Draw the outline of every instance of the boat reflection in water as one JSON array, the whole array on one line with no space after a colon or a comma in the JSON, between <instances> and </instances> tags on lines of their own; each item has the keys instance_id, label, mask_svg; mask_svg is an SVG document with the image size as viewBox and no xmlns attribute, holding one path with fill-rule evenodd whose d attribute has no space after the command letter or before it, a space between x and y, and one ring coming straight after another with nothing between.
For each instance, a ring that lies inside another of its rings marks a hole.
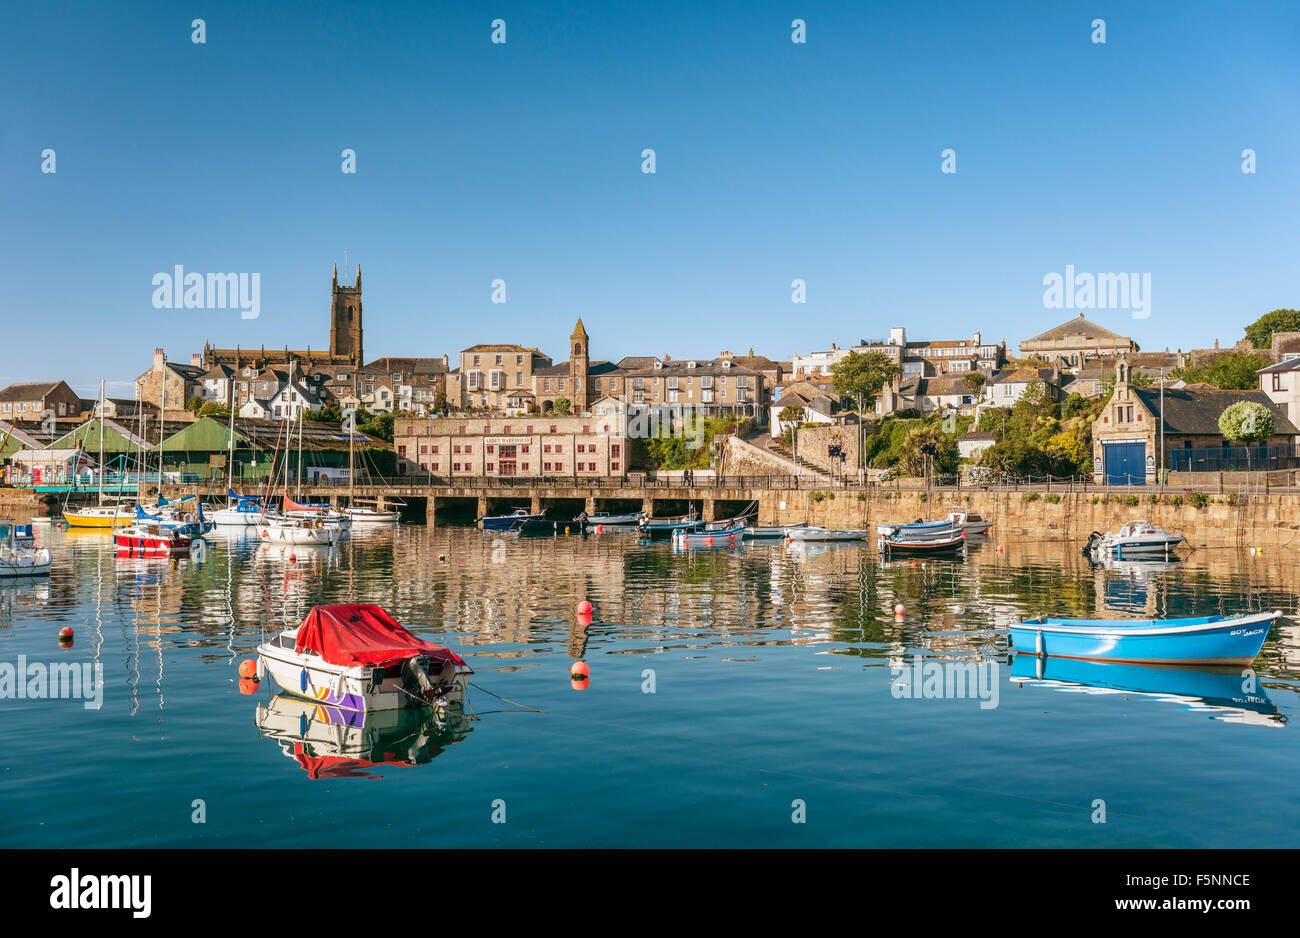
<instances>
[{"instance_id":1,"label":"boat reflection in water","mask_svg":"<svg viewBox=\"0 0 1300 938\"><path fill-rule=\"evenodd\" d=\"M1225 722L1280 727L1287 722L1259 683L1259 676L1238 667L1198 667L1135 665L1018 654L1013 659L1010 679L1015 683L1050 688L1066 692L1104 694L1135 694L1182 705L1188 710L1201 712L1211 719Z\"/></svg>"},{"instance_id":2,"label":"boat reflection in water","mask_svg":"<svg viewBox=\"0 0 1300 938\"><path fill-rule=\"evenodd\" d=\"M265 705L258 703L255 720L262 737L278 740L283 753L301 766L311 778L380 778L383 773L372 771L386 766L407 767L427 763L470 733L469 719L461 708L413 707L364 713L319 705L282 693Z\"/></svg>"}]
</instances>

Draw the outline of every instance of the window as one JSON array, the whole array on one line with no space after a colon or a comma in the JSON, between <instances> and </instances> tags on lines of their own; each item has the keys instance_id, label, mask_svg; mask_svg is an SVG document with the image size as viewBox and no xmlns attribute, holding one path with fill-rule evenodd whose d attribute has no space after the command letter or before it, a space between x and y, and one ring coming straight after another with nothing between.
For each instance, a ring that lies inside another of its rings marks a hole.
<instances>
[{"instance_id":1,"label":"window","mask_svg":"<svg viewBox=\"0 0 1300 938\"><path fill-rule=\"evenodd\" d=\"M490 462L486 464L486 472L494 472L494 464Z\"/></svg>"},{"instance_id":2,"label":"window","mask_svg":"<svg viewBox=\"0 0 1300 938\"><path fill-rule=\"evenodd\" d=\"M548 472L552 470L552 463L548 462L544 462L544 471Z\"/></svg>"},{"instance_id":3,"label":"window","mask_svg":"<svg viewBox=\"0 0 1300 938\"><path fill-rule=\"evenodd\" d=\"M500 365L503 363L503 358L499 354L495 356L495 364Z\"/></svg>"},{"instance_id":4,"label":"window","mask_svg":"<svg viewBox=\"0 0 1300 938\"><path fill-rule=\"evenodd\" d=\"M466 433L466 426L464 425L460 425L459 428L459 433L463 435L464 434Z\"/></svg>"},{"instance_id":5,"label":"window","mask_svg":"<svg viewBox=\"0 0 1300 938\"><path fill-rule=\"evenodd\" d=\"M431 451L434 455L439 453L439 445L435 444L431 447Z\"/></svg>"},{"instance_id":6,"label":"window","mask_svg":"<svg viewBox=\"0 0 1300 938\"><path fill-rule=\"evenodd\" d=\"M399 456L404 457L407 455L407 450L406 446L402 445L403 446L399 446Z\"/></svg>"},{"instance_id":7,"label":"window","mask_svg":"<svg viewBox=\"0 0 1300 938\"><path fill-rule=\"evenodd\" d=\"M548 393L551 389L551 384L550 379L543 379L543 391Z\"/></svg>"},{"instance_id":8,"label":"window","mask_svg":"<svg viewBox=\"0 0 1300 938\"><path fill-rule=\"evenodd\" d=\"M523 355L521 354L516 356L516 365L523 365Z\"/></svg>"},{"instance_id":9,"label":"window","mask_svg":"<svg viewBox=\"0 0 1300 938\"><path fill-rule=\"evenodd\" d=\"M534 429L532 425L528 425L526 428L526 433L531 435L534 431Z\"/></svg>"},{"instance_id":10,"label":"window","mask_svg":"<svg viewBox=\"0 0 1300 938\"><path fill-rule=\"evenodd\" d=\"M621 444L611 444L611 457L617 458L621 456Z\"/></svg>"},{"instance_id":11,"label":"window","mask_svg":"<svg viewBox=\"0 0 1300 938\"><path fill-rule=\"evenodd\" d=\"M549 432L553 434L557 432L557 426L555 425L551 425L549 429Z\"/></svg>"},{"instance_id":12,"label":"window","mask_svg":"<svg viewBox=\"0 0 1300 938\"><path fill-rule=\"evenodd\" d=\"M428 445L422 445L420 451L422 455L428 454L429 450ZM405 450L405 447L402 447L402 450Z\"/></svg>"},{"instance_id":13,"label":"window","mask_svg":"<svg viewBox=\"0 0 1300 938\"><path fill-rule=\"evenodd\" d=\"M555 472L563 472L564 470L563 463L555 463Z\"/></svg>"},{"instance_id":14,"label":"window","mask_svg":"<svg viewBox=\"0 0 1300 938\"><path fill-rule=\"evenodd\" d=\"M615 472L619 471L619 463L614 461L611 465L611 471L615 471Z\"/></svg>"},{"instance_id":15,"label":"window","mask_svg":"<svg viewBox=\"0 0 1300 938\"><path fill-rule=\"evenodd\" d=\"M583 430L583 434L591 434L591 429L590 425L584 425Z\"/></svg>"},{"instance_id":16,"label":"window","mask_svg":"<svg viewBox=\"0 0 1300 938\"><path fill-rule=\"evenodd\" d=\"M529 463L527 462L523 462L522 465L522 470L527 471L529 468Z\"/></svg>"},{"instance_id":17,"label":"window","mask_svg":"<svg viewBox=\"0 0 1300 938\"><path fill-rule=\"evenodd\" d=\"M455 462L453 466L453 470L458 472L461 471L461 463Z\"/></svg>"},{"instance_id":18,"label":"window","mask_svg":"<svg viewBox=\"0 0 1300 938\"><path fill-rule=\"evenodd\" d=\"M563 453L563 444L556 444L554 451L557 453Z\"/></svg>"},{"instance_id":19,"label":"window","mask_svg":"<svg viewBox=\"0 0 1300 938\"><path fill-rule=\"evenodd\" d=\"M520 447L521 453L525 454L529 454L529 445L525 444Z\"/></svg>"},{"instance_id":20,"label":"window","mask_svg":"<svg viewBox=\"0 0 1300 938\"><path fill-rule=\"evenodd\" d=\"M494 445L489 444L485 446L485 452L490 455L494 453Z\"/></svg>"},{"instance_id":21,"label":"window","mask_svg":"<svg viewBox=\"0 0 1300 938\"><path fill-rule=\"evenodd\" d=\"M472 445L466 444L464 448L464 454L472 454Z\"/></svg>"}]
</instances>

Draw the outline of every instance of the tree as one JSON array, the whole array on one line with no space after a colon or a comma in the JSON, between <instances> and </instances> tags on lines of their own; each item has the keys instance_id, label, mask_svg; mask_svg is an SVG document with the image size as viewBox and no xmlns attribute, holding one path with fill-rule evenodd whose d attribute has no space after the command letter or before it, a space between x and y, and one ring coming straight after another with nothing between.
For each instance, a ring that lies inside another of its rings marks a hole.
<instances>
[{"instance_id":1,"label":"tree","mask_svg":"<svg viewBox=\"0 0 1300 938\"><path fill-rule=\"evenodd\" d=\"M1241 401L1227 407L1220 415L1218 422L1219 429L1223 436L1230 441L1248 444L1262 442L1272 436L1275 430L1276 422L1273 412L1259 403L1250 401ZM1250 451L1248 447L1246 453L1248 470L1250 465Z\"/></svg>"},{"instance_id":2,"label":"tree","mask_svg":"<svg viewBox=\"0 0 1300 938\"><path fill-rule=\"evenodd\" d=\"M338 403L331 403L323 408L314 415L313 419L319 422L323 422L338 425L342 424L344 417Z\"/></svg>"},{"instance_id":3,"label":"tree","mask_svg":"<svg viewBox=\"0 0 1300 938\"><path fill-rule=\"evenodd\" d=\"M1222 356L1211 364L1196 366L1190 366L1175 370L1172 375L1190 383L1204 382L1224 390L1251 390L1259 387L1259 378L1256 372L1270 363L1265 357L1250 353L1234 351Z\"/></svg>"},{"instance_id":4,"label":"tree","mask_svg":"<svg viewBox=\"0 0 1300 938\"><path fill-rule=\"evenodd\" d=\"M366 422L362 424L358 415L357 422L357 429L366 434L392 443L394 432L394 416L386 413L373 416Z\"/></svg>"},{"instance_id":5,"label":"tree","mask_svg":"<svg viewBox=\"0 0 1300 938\"><path fill-rule=\"evenodd\" d=\"M802 406L796 405L788 405L779 412L778 417L779 422L784 425L793 425L797 426L803 422L805 414L805 410Z\"/></svg>"},{"instance_id":6,"label":"tree","mask_svg":"<svg viewBox=\"0 0 1300 938\"><path fill-rule=\"evenodd\" d=\"M559 398L554 403L552 410L554 414L561 416L566 415L570 412L571 406L571 401L566 398Z\"/></svg>"},{"instance_id":7,"label":"tree","mask_svg":"<svg viewBox=\"0 0 1300 938\"><path fill-rule=\"evenodd\" d=\"M852 352L847 356L831 366L832 386L837 393L854 398L859 410L865 410L880 391L901 370L889 356L881 352Z\"/></svg>"},{"instance_id":8,"label":"tree","mask_svg":"<svg viewBox=\"0 0 1300 938\"><path fill-rule=\"evenodd\" d=\"M981 391L987 380L986 376L980 371L970 371L963 376L962 381L975 397L979 397Z\"/></svg>"},{"instance_id":9,"label":"tree","mask_svg":"<svg viewBox=\"0 0 1300 938\"><path fill-rule=\"evenodd\" d=\"M185 405L185 409L197 416L206 402L204 398L196 395L189 398Z\"/></svg>"},{"instance_id":10,"label":"tree","mask_svg":"<svg viewBox=\"0 0 1300 938\"><path fill-rule=\"evenodd\" d=\"M215 401L210 401L203 404L198 410L197 415L201 417L230 417L230 410L224 403Z\"/></svg>"},{"instance_id":11,"label":"tree","mask_svg":"<svg viewBox=\"0 0 1300 938\"><path fill-rule=\"evenodd\" d=\"M1277 309L1262 316L1245 328L1245 335L1255 348L1270 348L1273 332L1300 332L1300 310L1290 309Z\"/></svg>"}]
</instances>

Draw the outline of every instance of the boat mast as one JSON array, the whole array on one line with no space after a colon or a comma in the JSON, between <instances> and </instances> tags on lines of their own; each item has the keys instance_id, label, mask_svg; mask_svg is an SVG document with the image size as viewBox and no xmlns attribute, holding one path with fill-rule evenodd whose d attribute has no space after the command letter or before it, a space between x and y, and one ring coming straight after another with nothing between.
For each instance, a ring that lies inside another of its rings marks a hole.
<instances>
[{"instance_id":1,"label":"boat mast","mask_svg":"<svg viewBox=\"0 0 1300 938\"><path fill-rule=\"evenodd\" d=\"M102 506L103 500L103 425L105 405L104 397L105 389L105 383L103 378L101 378L100 385L100 400L98 424L99 436L99 449L98 460L99 464L98 503Z\"/></svg>"},{"instance_id":2,"label":"boat mast","mask_svg":"<svg viewBox=\"0 0 1300 938\"><path fill-rule=\"evenodd\" d=\"M159 502L161 505L163 480L163 457L162 444L165 428L166 388L166 359L164 354L163 363L159 433L159 469L158 492Z\"/></svg>"},{"instance_id":3,"label":"boat mast","mask_svg":"<svg viewBox=\"0 0 1300 938\"><path fill-rule=\"evenodd\" d=\"M234 408L234 375L228 381L230 393L228 405L230 409L230 414L228 432L228 493L233 491L233 467L234 439L233 434L235 409Z\"/></svg>"}]
</instances>

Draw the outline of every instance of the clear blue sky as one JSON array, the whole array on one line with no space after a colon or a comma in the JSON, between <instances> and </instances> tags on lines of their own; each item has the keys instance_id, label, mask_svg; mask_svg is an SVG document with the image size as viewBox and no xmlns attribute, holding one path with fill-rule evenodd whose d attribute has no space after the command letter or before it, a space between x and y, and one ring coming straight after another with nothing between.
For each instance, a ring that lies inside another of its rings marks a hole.
<instances>
[{"instance_id":1,"label":"clear blue sky","mask_svg":"<svg viewBox=\"0 0 1300 938\"><path fill-rule=\"evenodd\" d=\"M1137 322L1124 310L1089 315L1152 349L1237 340L1244 324L1275 307L1300 307L1300 3L1006 2L467 3L289 4L203 2L8 4L5 20L0 140L0 270L7 285L0 342L0 383L63 377L89 397L99 377L125 383L147 368L155 344L180 360L203 345L327 346L330 265L363 264L367 356L452 353L484 340L534 344L561 360L574 319L583 316L597 359L646 354L692 357L753 348L773 358L884 336L893 324L920 338L963 337L976 329L1014 344L1075 314L1043 308L1043 275L1064 270L1151 272L1152 316ZM229 310L154 310L152 276L179 263L189 271L260 272L262 313L256 321ZM957 150L957 174L940 174L940 150ZM790 303L792 279L807 280L808 304ZM506 279L508 304L490 303L490 282ZM341 173L341 149L356 149L358 174ZM41 150L56 149L57 174L41 175ZM190 20L206 19L207 44L191 43ZM789 41L793 18L807 20L807 44ZM657 174L642 175L640 152L657 150ZM495 17L507 20L507 44L489 42ZM1107 44L1090 42L1093 18L1107 20ZM1258 173L1242 174L1240 152L1257 150Z\"/></svg>"}]
</instances>

